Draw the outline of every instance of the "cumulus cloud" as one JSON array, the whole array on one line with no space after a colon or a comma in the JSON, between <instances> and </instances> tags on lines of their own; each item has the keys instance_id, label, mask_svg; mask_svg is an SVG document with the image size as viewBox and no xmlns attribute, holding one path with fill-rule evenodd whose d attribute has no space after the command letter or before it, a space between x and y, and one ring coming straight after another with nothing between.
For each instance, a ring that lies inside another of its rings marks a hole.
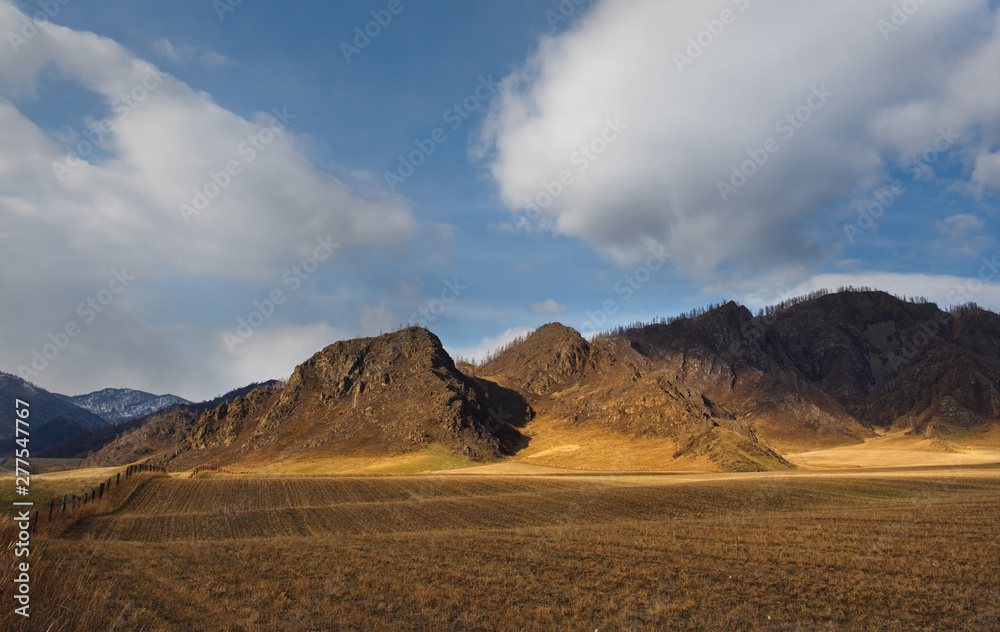
<instances>
[{"instance_id":1,"label":"cumulus cloud","mask_svg":"<svg viewBox=\"0 0 1000 632\"><path fill-rule=\"evenodd\" d=\"M926 3L894 31L891 0L808 3L780 1L663 2L659 0L600 0L574 29L542 40L535 55L505 79L473 153L484 160L506 206L559 233L579 237L619 264L636 264L651 244L665 244L682 273L698 278L744 278L784 269L786 278L807 273L837 252L833 214L888 180L888 171L934 143L942 127L959 135L945 150L979 181L988 180L995 166L988 154L1000 141L1000 81L1000 34L997 11L985 0ZM734 178L734 168L754 175Z\"/></svg>"},{"instance_id":2,"label":"cumulus cloud","mask_svg":"<svg viewBox=\"0 0 1000 632\"><path fill-rule=\"evenodd\" d=\"M257 284L274 285L287 265L316 253L317 239L330 239L340 245L330 258L341 261L348 252L371 252L381 257L401 255L419 227L404 198L353 188L314 167L295 131L295 113L276 102L270 110L245 117L222 108L208 95L163 72L111 39L44 22L30 39L0 48L0 230L11 236L0 247L0 283L5 299L0 307L0 356L4 370L15 371L71 320L87 327L38 380L44 386L78 385L81 363L94 367L105 385L116 384L113 371L154 376L158 362L173 372L160 388L184 381L185 368L177 363L201 355L201 369L189 371L203 381L198 390L227 387L226 374L207 354L220 353L217 332L163 324L189 322L193 304L185 310L157 292L173 283L222 284L247 288L248 300L257 296ZM47 97L53 85L75 85L95 95L103 107L75 127L36 123L32 104ZM98 294L121 269L136 279L89 323L84 323L77 304ZM0 32L20 32L26 16L9 1L0 0ZM164 41L157 46L165 56L182 56L182 50ZM74 358L76 374L58 367Z\"/></svg>"},{"instance_id":3,"label":"cumulus cloud","mask_svg":"<svg viewBox=\"0 0 1000 632\"><path fill-rule=\"evenodd\" d=\"M565 306L561 305L551 298L540 303L532 304L527 306L528 311L537 314L556 314L563 313L568 310Z\"/></svg>"}]
</instances>

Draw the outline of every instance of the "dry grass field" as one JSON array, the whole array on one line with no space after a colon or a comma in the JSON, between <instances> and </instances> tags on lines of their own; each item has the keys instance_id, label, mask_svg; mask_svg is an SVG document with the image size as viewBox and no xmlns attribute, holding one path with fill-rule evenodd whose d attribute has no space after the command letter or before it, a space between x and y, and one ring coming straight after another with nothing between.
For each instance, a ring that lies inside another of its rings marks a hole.
<instances>
[{"instance_id":1,"label":"dry grass field","mask_svg":"<svg viewBox=\"0 0 1000 632\"><path fill-rule=\"evenodd\" d=\"M794 453L784 455L788 460L802 467L821 468L948 466L976 465L1000 462L1000 426L977 433L936 441L917 436L910 436L901 431L885 434L856 445Z\"/></svg>"},{"instance_id":2,"label":"dry grass field","mask_svg":"<svg viewBox=\"0 0 1000 632\"><path fill-rule=\"evenodd\" d=\"M31 476L31 483L32 500L45 502L65 494L73 494L80 495L94 488L102 482L124 468L91 468L82 470L57 471ZM13 509L11 502L18 500L25 500L15 493L15 478L13 474L3 472L0 476L0 515L12 515Z\"/></svg>"},{"instance_id":3,"label":"dry grass field","mask_svg":"<svg viewBox=\"0 0 1000 632\"><path fill-rule=\"evenodd\" d=\"M106 512L40 529L33 556L32 619L27 624L4 607L0 621L3 630L826 630L1000 630L1000 539L1000 469L981 466L956 469L813 471L761 474L384 476L380 477L239 476L151 477Z\"/></svg>"}]
</instances>

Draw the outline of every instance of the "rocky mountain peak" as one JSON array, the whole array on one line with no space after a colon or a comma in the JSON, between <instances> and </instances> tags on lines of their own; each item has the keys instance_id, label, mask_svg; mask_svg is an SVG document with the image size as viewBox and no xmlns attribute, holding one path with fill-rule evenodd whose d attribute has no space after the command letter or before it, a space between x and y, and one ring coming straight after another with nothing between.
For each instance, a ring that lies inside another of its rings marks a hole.
<instances>
[{"instance_id":1,"label":"rocky mountain peak","mask_svg":"<svg viewBox=\"0 0 1000 632\"><path fill-rule=\"evenodd\" d=\"M551 323L538 328L524 340L503 351L479 369L481 375L489 376L504 385L524 393L539 395L548 395L581 379L589 373L614 362L613 358L592 345L574 329L558 323Z\"/></svg>"}]
</instances>

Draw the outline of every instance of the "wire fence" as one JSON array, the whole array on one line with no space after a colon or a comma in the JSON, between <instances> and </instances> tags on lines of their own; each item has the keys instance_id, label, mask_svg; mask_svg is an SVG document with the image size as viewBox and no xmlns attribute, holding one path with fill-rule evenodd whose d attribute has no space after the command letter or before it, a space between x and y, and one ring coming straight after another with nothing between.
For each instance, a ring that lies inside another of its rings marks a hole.
<instances>
[{"instance_id":1,"label":"wire fence","mask_svg":"<svg viewBox=\"0 0 1000 632\"><path fill-rule=\"evenodd\" d=\"M53 498L48 509L48 523L63 515L70 515L99 500L133 478L144 473L167 473L166 469L160 466L144 463L127 466L123 471L117 473L95 487L81 495L71 494L63 494L61 498ZM32 519L30 532L35 533L37 527L41 510L35 510Z\"/></svg>"}]
</instances>

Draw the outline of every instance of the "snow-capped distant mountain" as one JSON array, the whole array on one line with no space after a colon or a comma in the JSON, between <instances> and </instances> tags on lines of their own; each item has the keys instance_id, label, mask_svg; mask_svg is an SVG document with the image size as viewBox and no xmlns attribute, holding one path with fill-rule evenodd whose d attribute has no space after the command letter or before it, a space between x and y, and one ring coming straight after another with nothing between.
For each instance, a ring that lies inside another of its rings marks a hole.
<instances>
[{"instance_id":1,"label":"snow-capped distant mountain","mask_svg":"<svg viewBox=\"0 0 1000 632\"><path fill-rule=\"evenodd\" d=\"M111 423L116 424L125 422L151 414L170 406L177 404L190 404L190 401L171 394L163 395L156 395L138 390L118 388L107 388L103 390L76 396L62 396L72 403L101 417Z\"/></svg>"},{"instance_id":2,"label":"snow-capped distant mountain","mask_svg":"<svg viewBox=\"0 0 1000 632\"><path fill-rule=\"evenodd\" d=\"M0 439L14 435L14 399L26 400L30 407L31 428L36 429L53 418L62 417L75 422L83 429L92 430L104 427L109 424L103 417L75 404L70 398L48 391L12 374L0 372L0 399L3 403L0 413ZM2 449L6 450L8 446L3 444Z\"/></svg>"}]
</instances>

